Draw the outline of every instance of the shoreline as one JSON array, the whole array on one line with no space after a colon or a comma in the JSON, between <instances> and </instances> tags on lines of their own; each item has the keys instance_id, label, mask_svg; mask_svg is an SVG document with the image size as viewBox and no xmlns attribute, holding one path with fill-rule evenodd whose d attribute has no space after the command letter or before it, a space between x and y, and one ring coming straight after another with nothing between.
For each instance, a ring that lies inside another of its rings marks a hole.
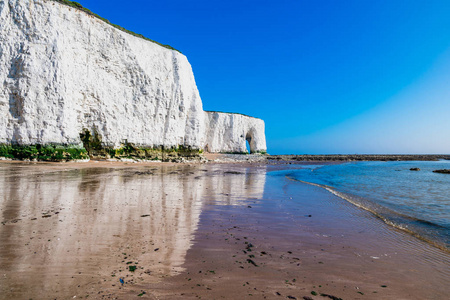
<instances>
[{"instance_id":1,"label":"shoreline","mask_svg":"<svg viewBox=\"0 0 450 300\"><path fill-rule=\"evenodd\" d=\"M226 163L206 163L202 164L109 162L85 163L38 163L0 162L2 199L0 212L6 223L0 226L0 251L1 265L0 294L12 298L64 298L126 299L140 295L143 299L239 298L258 299L301 298L324 299L320 294L346 299L439 299L448 292L450 255L385 224L370 214L320 188L290 181L275 171L299 168L302 164ZM137 267L134 273L128 270L131 265ZM124 285L120 285L119 278L124 278Z\"/></svg>"},{"instance_id":2,"label":"shoreline","mask_svg":"<svg viewBox=\"0 0 450 300\"><path fill-rule=\"evenodd\" d=\"M355 196L354 195L350 195L337 190L333 187L297 179L286 176L290 180L295 181L314 186L321 188L349 203L360 209L364 210L372 214L375 218L379 219L389 226L397 230L403 231L408 234L445 252L450 254L450 250L444 243L440 243L429 238L425 236L418 232L414 231L410 229L406 226L402 226L395 223L387 217L382 213L373 207L377 207L385 212L388 211L392 214L406 218L412 218L408 216L402 215L387 208L374 203L370 203L370 206L365 205L350 198Z\"/></svg>"},{"instance_id":3,"label":"shoreline","mask_svg":"<svg viewBox=\"0 0 450 300\"><path fill-rule=\"evenodd\" d=\"M329 155L278 155L262 154L258 153L254 154L212 153L205 152L194 156L186 156L180 155L172 156L165 160L157 159L146 159L138 156L109 158L98 156L94 156L89 159L47 160L9 158L0 156L0 161L32 163L90 163L104 162L127 163L173 163L182 164L205 163L249 163L284 164L299 164L309 162L321 162L336 163L364 161L427 161L450 160L450 155L442 154L403 154L399 155L393 154L351 154Z\"/></svg>"}]
</instances>

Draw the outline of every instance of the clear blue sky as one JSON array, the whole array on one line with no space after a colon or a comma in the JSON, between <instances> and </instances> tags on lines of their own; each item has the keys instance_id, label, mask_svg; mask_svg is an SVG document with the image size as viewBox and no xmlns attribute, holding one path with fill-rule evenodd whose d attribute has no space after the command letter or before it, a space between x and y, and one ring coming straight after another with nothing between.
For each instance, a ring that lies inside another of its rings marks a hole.
<instances>
[{"instance_id":1,"label":"clear blue sky","mask_svg":"<svg viewBox=\"0 0 450 300\"><path fill-rule=\"evenodd\" d=\"M376 0L331 1L299 0L257 1L173 0L169 1L137 0L128 2L112 0L78 0L82 5L114 23L162 43L171 45L187 56L192 66L205 110L215 110L248 114L265 120L268 152L272 154L291 153L301 154L344 153L450 153L450 1Z\"/></svg>"}]
</instances>

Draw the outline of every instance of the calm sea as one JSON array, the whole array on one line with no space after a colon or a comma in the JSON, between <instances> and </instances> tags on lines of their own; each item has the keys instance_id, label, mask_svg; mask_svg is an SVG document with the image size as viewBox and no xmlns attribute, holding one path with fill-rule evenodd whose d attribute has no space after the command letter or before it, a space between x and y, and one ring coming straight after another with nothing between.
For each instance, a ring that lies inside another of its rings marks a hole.
<instances>
[{"instance_id":1,"label":"calm sea","mask_svg":"<svg viewBox=\"0 0 450 300\"><path fill-rule=\"evenodd\" d=\"M450 161L437 161L431 162L415 161L407 162L363 162L347 163L336 165L309 165L300 170L296 170L289 172L288 176L293 179L319 185L340 197L358 206L370 211L390 225L409 232L417 237L449 250L450 246L450 174L441 174L431 172L437 169L450 169ZM420 171L410 171L410 168L420 168Z\"/></svg>"}]
</instances>

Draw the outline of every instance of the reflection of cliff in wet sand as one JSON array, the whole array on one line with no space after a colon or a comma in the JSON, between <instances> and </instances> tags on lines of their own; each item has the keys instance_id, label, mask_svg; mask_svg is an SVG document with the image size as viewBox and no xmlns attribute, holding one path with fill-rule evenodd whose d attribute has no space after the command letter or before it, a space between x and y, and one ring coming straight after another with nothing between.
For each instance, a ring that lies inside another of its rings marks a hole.
<instances>
[{"instance_id":1,"label":"reflection of cliff in wet sand","mask_svg":"<svg viewBox=\"0 0 450 300\"><path fill-rule=\"evenodd\" d=\"M187 251L191 246L191 239L197 228L203 203L234 204L236 200L248 197L261 198L264 186L264 174L247 174L243 171L225 174L218 168L204 168L200 166L151 166L134 168L115 165L94 168L85 165L78 168L74 165L43 165L37 166L12 163L0 165L0 207L4 226L0 226L0 273L5 274L0 283L0 298L44 298L48 295L65 297L86 294L96 294L108 287L121 288L118 278L123 278L126 284L157 281L166 276L180 273Z\"/></svg>"},{"instance_id":2,"label":"reflection of cliff in wet sand","mask_svg":"<svg viewBox=\"0 0 450 300\"><path fill-rule=\"evenodd\" d=\"M240 299L245 298L266 299L294 297L298 299L322 294L345 299L361 297L365 299L444 299L449 292L448 286L450 258L448 254L403 232L397 232L368 213L319 188L288 180L284 175L300 165L268 166L233 164L198 164L194 165L136 164L101 162L89 164L34 164L3 162L0 166L0 265L0 299L56 299L79 298L100 299L104 298L131 299L139 296L152 299ZM266 170L281 170L274 174Z\"/></svg>"}]
</instances>

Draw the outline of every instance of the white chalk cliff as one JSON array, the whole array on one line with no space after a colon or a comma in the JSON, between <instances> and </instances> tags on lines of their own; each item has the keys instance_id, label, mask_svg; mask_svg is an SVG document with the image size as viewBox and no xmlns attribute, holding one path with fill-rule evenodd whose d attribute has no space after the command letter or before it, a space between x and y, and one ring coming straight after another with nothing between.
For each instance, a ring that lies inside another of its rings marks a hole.
<instances>
[{"instance_id":1,"label":"white chalk cliff","mask_svg":"<svg viewBox=\"0 0 450 300\"><path fill-rule=\"evenodd\" d=\"M0 144L32 145L36 144L83 145L79 134L85 129L98 133L103 146L118 148L126 142L145 147L176 147L181 145L195 149L204 149L211 152L244 152L248 141L253 152L261 152L266 150L263 120L236 114L204 112L191 67L186 57L177 51L169 49L119 30L99 19L75 8L47 0L0 0Z\"/></svg>"}]
</instances>

